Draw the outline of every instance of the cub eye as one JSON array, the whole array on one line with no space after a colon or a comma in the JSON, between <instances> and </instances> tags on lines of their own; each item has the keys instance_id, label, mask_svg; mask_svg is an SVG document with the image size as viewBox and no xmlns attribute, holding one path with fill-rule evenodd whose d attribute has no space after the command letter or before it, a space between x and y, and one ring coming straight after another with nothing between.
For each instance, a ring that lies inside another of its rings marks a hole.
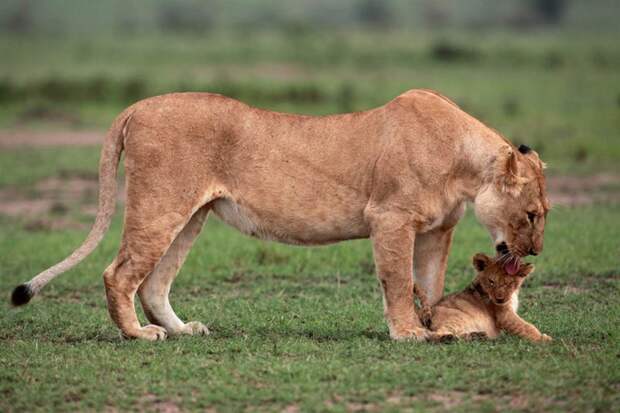
<instances>
[{"instance_id":1,"label":"cub eye","mask_svg":"<svg viewBox=\"0 0 620 413\"><path fill-rule=\"evenodd\" d=\"M492 286L496 285L495 284L494 280L490 279L489 280L489 284Z\"/></svg>"},{"instance_id":2,"label":"cub eye","mask_svg":"<svg viewBox=\"0 0 620 413\"><path fill-rule=\"evenodd\" d=\"M533 212L527 212L528 219L530 223L534 223L534 221L537 215Z\"/></svg>"}]
</instances>

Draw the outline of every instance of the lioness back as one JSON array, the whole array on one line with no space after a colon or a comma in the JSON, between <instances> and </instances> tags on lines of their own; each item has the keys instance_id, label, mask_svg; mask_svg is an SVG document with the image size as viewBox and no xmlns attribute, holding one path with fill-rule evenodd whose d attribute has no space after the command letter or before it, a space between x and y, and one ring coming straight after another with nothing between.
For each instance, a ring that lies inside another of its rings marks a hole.
<instances>
[{"instance_id":1,"label":"lioness back","mask_svg":"<svg viewBox=\"0 0 620 413\"><path fill-rule=\"evenodd\" d=\"M408 93L381 107L367 111L329 116L310 116L281 113L257 109L230 98L211 93L175 93L147 99L134 105L129 137L125 143L126 157L133 165L150 164L150 175L159 161L165 159L170 166L165 173L181 175L186 183L196 182L195 191L205 191L204 198L217 197L212 209L221 219L244 233L262 238L297 244L323 244L348 239L369 237L370 229L363 216L373 185L373 169L377 160L390 144L397 129L412 124L411 114L402 109L418 97ZM450 103L427 93L421 93L422 104L428 105L427 99L436 100L439 106L453 109ZM141 187L149 187L147 183L140 181ZM421 156L430 150L420 150ZM445 157L437 156L435 163Z\"/></svg>"}]
</instances>

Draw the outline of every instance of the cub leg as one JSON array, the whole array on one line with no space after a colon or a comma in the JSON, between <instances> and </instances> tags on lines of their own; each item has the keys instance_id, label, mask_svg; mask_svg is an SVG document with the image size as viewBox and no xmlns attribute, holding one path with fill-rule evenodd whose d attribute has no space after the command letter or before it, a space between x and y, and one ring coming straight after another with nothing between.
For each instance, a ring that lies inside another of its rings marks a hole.
<instances>
[{"instance_id":1,"label":"cub leg","mask_svg":"<svg viewBox=\"0 0 620 413\"><path fill-rule=\"evenodd\" d=\"M415 312L413 292L414 287L412 270L413 248L415 235L411 224L406 218L392 215L373 216L371 221L373 250L377 274L383 292L384 312L390 332L390 337L397 340L408 339L423 340L426 336L427 330L423 328Z\"/></svg>"},{"instance_id":2,"label":"cub leg","mask_svg":"<svg viewBox=\"0 0 620 413\"><path fill-rule=\"evenodd\" d=\"M436 304L443 296L445 272L452 239L453 229L451 228L446 230L439 229L425 234L419 234L416 236L414 253L414 268L415 280L419 288L424 291L429 301L430 305Z\"/></svg>"},{"instance_id":3,"label":"cub leg","mask_svg":"<svg viewBox=\"0 0 620 413\"><path fill-rule=\"evenodd\" d=\"M479 331L479 327L473 324L467 315L456 309L437 306L432 320L431 328L433 332L431 335L431 341L443 342L452 341L458 339L468 340L485 337L488 337L488 333L484 331Z\"/></svg>"},{"instance_id":4,"label":"cub leg","mask_svg":"<svg viewBox=\"0 0 620 413\"><path fill-rule=\"evenodd\" d=\"M182 334L208 334L208 328L201 323L196 321L184 323L175 313L169 302L169 294L172 283L176 277L194 241L201 231L208 215L211 206L204 206L196 212L175 239L155 269L144 281L139 288L138 293L144 311L149 321L166 329L167 333L171 335Z\"/></svg>"},{"instance_id":5,"label":"cub leg","mask_svg":"<svg viewBox=\"0 0 620 413\"><path fill-rule=\"evenodd\" d=\"M498 327L504 330L508 333L536 342L543 341L552 341L551 337L545 334L543 334L532 324L524 320L517 314L510 309L506 309L498 315Z\"/></svg>"},{"instance_id":6,"label":"cub leg","mask_svg":"<svg viewBox=\"0 0 620 413\"><path fill-rule=\"evenodd\" d=\"M126 214L125 227L119 253L113 262L105 271L103 276L108 304L108 309L112 319L119 328L124 336L128 338L140 338L150 340L160 340L166 338L166 330L162 327L155 325L140 326L134 307L134 298L139 286L148 275L152 272L171 244L176 236L186 223L188 218L184 217L180 213L170 212L144 226L133 220L131 214Z\"/></svg>"}]
</instances>

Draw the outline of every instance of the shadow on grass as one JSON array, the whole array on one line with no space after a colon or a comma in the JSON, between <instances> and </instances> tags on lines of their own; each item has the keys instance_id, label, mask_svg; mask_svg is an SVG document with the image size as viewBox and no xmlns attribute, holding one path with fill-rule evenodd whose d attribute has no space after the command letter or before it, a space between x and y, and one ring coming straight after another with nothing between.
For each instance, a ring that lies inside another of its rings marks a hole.
<instances>
[{"instance_id":1,"label":"shadow on grass","mask_svg":"<svg viewBox=\"0 0 620 413\"><path fill-rule=\"evenodd\" d=\"M356 338L363 338L385 342L391 341L388 332L369 330L349 330L327 331L320 331L320 329L290 329L288 332L281 329L261 328L253 332L257 337L270 338L275 339L279 337L300 338L308 339L319 343L330 342L341 342L350 341ZM217 334L218 338L227 338L228 334L221 335ZM235 335L230 335L231 339Z\"/></svg>"}]
</instances>

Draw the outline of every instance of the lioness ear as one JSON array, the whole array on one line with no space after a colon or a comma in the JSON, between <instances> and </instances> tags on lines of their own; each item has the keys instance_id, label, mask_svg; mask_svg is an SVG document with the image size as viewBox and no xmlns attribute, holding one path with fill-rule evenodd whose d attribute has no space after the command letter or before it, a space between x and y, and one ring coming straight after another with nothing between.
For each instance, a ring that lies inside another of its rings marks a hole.
<instances>
[{"instance_id":1,"label":"lioness ear","mask_svg":"<svg viewBox=\"0 0 620 413\"><path fill-rule=\"evenodd\" d=\"M522 266L521 271L517 272L519 276L524 278L534 271L535 267L533 264L527 263Z\"/></svg>"},{"instance_id":2,"label":"lioness ear","mask_svg":"<svg viewBox=\"0 0 620 413\"><path fill-rule=\"evenodd\" d=\"M501 191L511 193L515 196L519 194L523 186L527 181L527 179L519 176L519 167L516 154L513 148L508 145L500 147L500 152L496 160L494 177L496 183Z\"/></svg>"},{"instance_id":3,"label":"lioness ear","mask_svg":"<svg viewBox=\"0 0 620 413\"><path fill-rule=\"evenodd\" d=\"M487 266L491 259L489 257L482 253L478 253L473 257L472 261L474 268L478 271L483 271Z\"/></svg>"}]
</instances>

